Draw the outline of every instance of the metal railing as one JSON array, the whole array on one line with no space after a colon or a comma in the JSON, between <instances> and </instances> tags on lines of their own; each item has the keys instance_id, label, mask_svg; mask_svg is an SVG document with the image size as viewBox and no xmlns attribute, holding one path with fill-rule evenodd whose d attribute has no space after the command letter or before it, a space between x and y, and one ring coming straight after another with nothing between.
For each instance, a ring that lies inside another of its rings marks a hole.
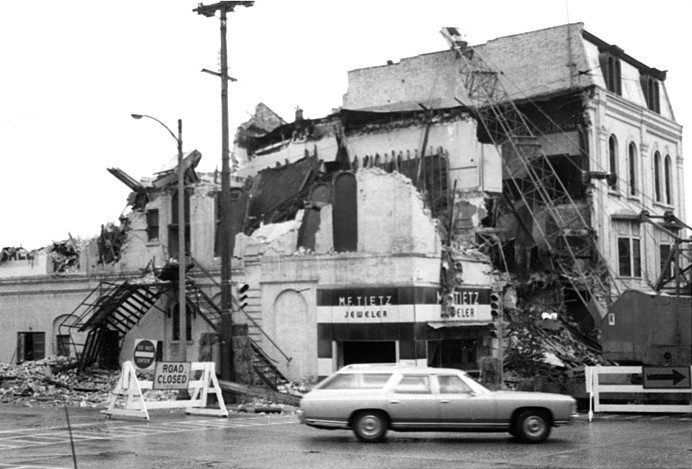
<instances>
[{"instance_id":1,"label":"metal railing","mask_svg":"<svg viewBox=\"0 0 692 469\"><path fill-rule=\"evenodd\" d=\"M232 297L233 305L236 311L242 312L245 316L260 333L265 337L286 360L289 364L293 359L287 355L262 328L240 305L238 301L235 297ZM190 256L190 259L195 267L205 274L205 276L211 280L214 285L220 289L221 285L208 270L205 269L194 257Z\"/></svg>"}]
</instances>

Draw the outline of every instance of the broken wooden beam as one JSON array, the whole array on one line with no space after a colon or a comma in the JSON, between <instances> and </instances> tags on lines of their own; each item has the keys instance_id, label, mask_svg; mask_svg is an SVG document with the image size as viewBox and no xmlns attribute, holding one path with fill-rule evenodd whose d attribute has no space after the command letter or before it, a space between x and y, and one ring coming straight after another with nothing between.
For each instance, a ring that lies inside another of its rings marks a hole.
<instances>
[{"instance_id":1,"label":"broken wooden beam","mask_svg":"<svg viewBox=\"0 0 692 469\"><path fill-rule=\"evenodd\" d=\"M224 391L249 396L261 398L272 401L294 406L299 406L301 397L299 396L280 392L260 387L255 387L224 380L219 380L219 385L223 392Z\"/></svg>"}]
</instances>

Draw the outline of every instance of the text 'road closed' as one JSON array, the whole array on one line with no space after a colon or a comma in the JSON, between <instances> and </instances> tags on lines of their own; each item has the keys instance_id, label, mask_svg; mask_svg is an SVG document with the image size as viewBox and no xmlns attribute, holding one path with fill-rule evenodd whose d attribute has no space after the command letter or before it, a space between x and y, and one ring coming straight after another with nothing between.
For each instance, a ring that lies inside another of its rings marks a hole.
<instances>
[{"instance_id":1,"label":"text 'road closed'","mask_svg":"<svg viewBox=\"0 0 692 469\"><path fill-rule=\"evenodd\" d=\"M153 389L184 389L188 388L191 368L191 362L156 362L155 373L153 384Z\"/></svg>"}]
</instances>

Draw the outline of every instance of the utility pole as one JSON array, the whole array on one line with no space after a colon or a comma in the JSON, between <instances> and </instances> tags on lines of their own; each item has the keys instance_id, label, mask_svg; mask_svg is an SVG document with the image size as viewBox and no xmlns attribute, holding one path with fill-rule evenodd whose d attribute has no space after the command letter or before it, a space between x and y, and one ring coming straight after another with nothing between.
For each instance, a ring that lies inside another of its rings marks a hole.
<instances>
[{"instance_id":1,"label":"utility pole","mask_svg":"<svg viewBox=\"0 0 692 469\"><path fill-rule=\"evenodd\" d=\"M187 361L187 325L186 290L186 238L185 199L184 172L185 173L182 145L182 120L178 118L178 135L177 139L178 161L178 245L178 273L179 319L180 335L181 353L180 357L181 361Z\"/></svg>"},{"instance_id":2,"label":"utility pole","mask_svg":"<svg viewBox=\"0 0 692 469\"><path fill-rule=\"evenodd\" d=\"M226 381L235 379L232 337L232 324L231 265L230 239L231 235L230 216L230 163L228 109L228 84L227 43L226 39L227 27L227 12L233 12L236 6L252 7L255 1L223 1L204 6L200 3L193 11L208 17L216 16L217 10L220 14L221 52L221 68L220 72L221 82L222 140L222 159L220 231L219 236L221 244L221 357L221 378Z\"/></svg>"}]
</instances>

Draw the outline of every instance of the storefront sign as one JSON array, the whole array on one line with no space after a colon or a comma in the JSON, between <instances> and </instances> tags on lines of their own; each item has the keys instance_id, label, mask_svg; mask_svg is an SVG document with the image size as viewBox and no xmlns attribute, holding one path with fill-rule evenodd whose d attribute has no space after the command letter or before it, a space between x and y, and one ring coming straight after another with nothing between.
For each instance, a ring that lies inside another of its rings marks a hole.
<instances>
[{"instance_id":1,"label":"storefront sign","mask_svg":"<svg viewBox=\"0 0 692 469\"><path fill-rule=\"evenodd\" d=\"M319 290L317 303L318 323L408 323L412 322L447 321L473 322L480 321L492 321L490 302L491 288L460 288L453 291L452 309L444 312L441 306L441 293L436 287L375 287L367 288L330 289Z\"/></svg>"},{"instance_id":2,"label":"storefront sign","mask_svg":"<svg viewBox=\"0 0 692 469\"><path fill-rule=\"evenodd\" d=\"M492 321L492 317L490 303L490 297L491 289L481 289L464 288L453 291L453 299L450 310L446 311L441 311L440 318L444 320L475 321Z\"/></svg>"},{"instance_id":3,"label":"storefront sign","mask_svg":"<svg viewBox=\"0 0 692 469\"><path fill-rule=\"evenodd\" d=\"M432 313L439 311L435 288L429 287L373 287L332 289L318 290L318 323L384 323L415 322L416 312L426 317Z\"/></svg>"},{"instance_id":4,"label":"storefront sign","mask_svg":"<svg viewBox=\"0 0 692 469\"><path fill-rule=\"evenodd\" d=\"M391 316L392 308L392 294L387 295L371 296L339 296L339 307L344 307L344 319L386 319L388 316L388 309Z\"/></svg>"}]
</instances>

